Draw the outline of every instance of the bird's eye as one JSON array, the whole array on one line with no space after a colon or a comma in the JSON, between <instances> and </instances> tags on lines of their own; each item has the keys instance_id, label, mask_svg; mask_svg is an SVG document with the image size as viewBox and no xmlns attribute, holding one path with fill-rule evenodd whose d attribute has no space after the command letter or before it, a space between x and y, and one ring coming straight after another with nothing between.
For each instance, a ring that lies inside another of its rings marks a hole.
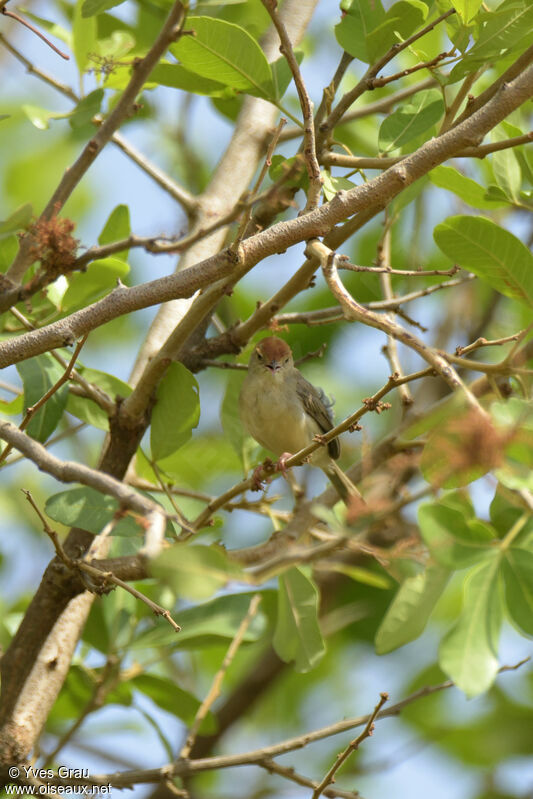
<instances>
[{"instance_id":1,"label":"bird's eye","mask_svg":"<svg viewBox=\"0 0 533 799\"><path fill-rule=\"evenodd\" d=\"M289 357L287 357L286 359L285 357L284 363L288 363L289 361Z\"/></svg>"},{"instance_id":2,"label":"bird's eye","mask_svg":"<svg viewBox=\"0 0 533 799\"><path fill-rule=\"evenodd\" d=\"M256 351L256 353L258 360L262 361L263 359L263 355L258 351Z\"/></svg>"}]
</instances>

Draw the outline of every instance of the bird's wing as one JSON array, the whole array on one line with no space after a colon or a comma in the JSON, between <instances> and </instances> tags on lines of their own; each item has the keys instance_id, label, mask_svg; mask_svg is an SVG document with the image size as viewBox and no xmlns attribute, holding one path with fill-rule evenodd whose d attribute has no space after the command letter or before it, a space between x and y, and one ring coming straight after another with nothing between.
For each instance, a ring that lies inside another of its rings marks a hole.
<instances>
[{"instance_id":1,"label":"bird's wing","mask_svg":"<svg viewBox=\"0 0 533 799\"><path fill-rule=\"evenodd\" d=\"M333 428L333 422L331 408L331 404L322 390L317 388L301 376L296 385L296 390L298 395L302 401L305 411L310 417L314 419L323 433L327 432ZM327 445L329 454L333 459L337 459L340 455L340 444L338 439L333 439Z\"/></svg>"}]
</instances>

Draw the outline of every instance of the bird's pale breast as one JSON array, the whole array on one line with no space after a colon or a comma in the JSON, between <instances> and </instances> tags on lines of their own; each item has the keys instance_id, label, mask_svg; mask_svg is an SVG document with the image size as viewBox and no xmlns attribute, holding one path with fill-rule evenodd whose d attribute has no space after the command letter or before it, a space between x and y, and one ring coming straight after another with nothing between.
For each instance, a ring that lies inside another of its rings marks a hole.
<instances>
[{"instance_id":1,"label":"bird's pale breast","mask_svg":"<svg viewBox=\"0 0 533 799\"><path fill-rule=\"evenodd\" d=\"M266 372L255 376L252 382L245 378L240 400L241 418L247 430L258 443L278 456L285 452L296 452L309 444L319 429L315 421L306 413L294 387L289 385L292 378L280 372L274 373Z\"/></svg>"}]
</instances>

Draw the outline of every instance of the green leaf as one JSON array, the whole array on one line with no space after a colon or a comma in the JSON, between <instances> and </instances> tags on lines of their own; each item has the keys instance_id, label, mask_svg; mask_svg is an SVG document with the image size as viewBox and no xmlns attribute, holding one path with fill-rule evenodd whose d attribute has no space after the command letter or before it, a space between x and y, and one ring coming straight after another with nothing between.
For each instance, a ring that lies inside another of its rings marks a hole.
<instances>
[{"instance_id":1,"label":"green leaf","mask_svg":"<svg viewBox=\"0 0 533 799\"><path fill-rule=\"evenodd\" d=\"M504 580L506 604L510 617L520 630L527 635L533 636L533 553L525 549L513 547L505 550L502 565L502 571Z\"/></svg>"},{"instance_id":2,"label":"green leaf","mask_svg":"<svg viewBox=\"0 0 533 799\"><path fill-rule=\"evenodd\" d=\"M476 696L487 690L491 685L498 671L497 648L497 641L501 624L501 610L498 587L499 563L498 553L494 553L494 557L488 562L482 564L469 575L465 584L464 606L458 622L442 641L439 652L439 664L444 671L468 697Z\"/></svg>"},{"instance_id":3,"label":"green leaf","mask_svg":"<svg viewBox=\"0 0 533 799\"><path fill-rule=\"evenodd\" d=\"M292 80L292 73L285 57L281 57L270 64L275 90L275 95L278 102L283 97ZM303 59L304 55L303 51L299 50L295 50L294 53L297 63L300 65Z\"/></svg>"},{"instance_id":4,"label":"green leaf","mask_svg":"<svg viewBox=\"0 0 533 799\"><path fill-rule=\"evenodd\" d=\"M417 511L421 534L432 555L439 564L450 569L461 569L476 563L490 555L493 551L491 544L495 537L491 532L491 528L487 525L482 528L472 526L461 511L439 502L422 504Z\"/></svg>"},{"instance_id":5,"label":"green leaf","mask_svg":"<svg viewBox=\"0 0 533 799\"><path fill-rule=\"evenodd\" d=\"M188 369L180 363L172 362L157 389L156 402L152 415L151 428L151 443L152 457L157 461L172 454L191 438L193 429L198 425L200 414L199 392L197 380Z\"/></svg>"},{"instance_id":6,"label":"green leaf","mask_svg":"<svg viewBox=\"0 0 533 799\"><path fill-rule=\"evenodd\" d=\"M104 12L123 3L125 0L84 0L81 9L81 15L85 18Z\"/></svg>"},{"instance_id":7,"label":"green leaf","mask_svg":"<svg viewBox=\"0 0 533 799\"><path fill-rule=\"evenodd\" d=\"M53 112L38 106L27 104L22 104L21 109L33 125L40 130L47 130L49 127L49 119L60 119L66 116L61 112Z\"/></svg>"},{"instance_id":8,"label":"green leaf","mask_svg":"<svg viewBox=\"0 0 533 799\"><path fill-rule=\"evenodd\" d=\"M515 48L521 46L522 40L529 36L533 22L533 6L528 2L522 2L515 0L511 0L500 4L496 10L485 15L485 22L482 27L476 43L467 54L451 71L448 83L456 82L488 62L496 62L507 56Z\"/></svg>"},{"instance_id":9,"label":"green leaf","mask_svg":"<svg viewBox=\"0 0 533 799\"><path fill-rule=\"evenodd\" d=\"M454 168L448 166L440 165L433 169L429 174L429 178L434 185L452 192L469 205L475 208L482 209L488 209L505 206L508 206L508 200L490 199L487 195L487 189L479 184L475 181L467 177Z\"/></svg>"},{"instance_id":10,"label":"green leaf","mask_svg":"<svg viewBox=\"0 0 533 799\"><path fill-rule=\"evenodd\" d=\"M4 273L8 270L18 251L19 247L19 243L18 238L14 235L6 235L4 238L0 233L0 273Z\"/></svg>"},{"instance_id":11,"label":"green leaf","mask_svg":"<svg viewBox=\"0 0 533 799\"><path fill-rule=\"evenodd\" d=\"M339 190L347 190L354 188L355 184L347 178L340 176L341 177L331 176L328 172L322 171L323 183L323 189L324 195L327 201L332 200Z\"/></svg>"},{"instance_id":12,"label":"green leaf","mask_svg":"<svg viewBox=\"0 0 533 799\"><path fill-rule=\"evenodd\" d=\"M22 394L20 394L10 401L7 401L3 399L0 399L0 413L10 416L15 415L21 414L23 411L24 402L24 398Z\"/></svg>"},{"instance_id":13,"label":"green leaf","mask_svg":"<svg viewBox=\"0 0 533 799\"><path fill-rule=\"evenodd\" d=\"M196 73L186 68L181 64L158 64L150 75L150 83L154 82L157 84L178 89L196 94L217 97L226 96L228 90L226 85L219 81L206 78L200 76Z\"/></svg>"},{"instance_id":14,"label":"green leaf","mask_svg":"<svg viewBox=\"0 0 533 799\"><path fill-rule=\"evenodd\" d=\"M491 156L491 161L495 178L498 185L507 197L514 202L519 202L522 179L521 169L515 153L510 147L506 149L494 152ZM506 134L502 131L492 131L492 140L496 142L501 141L507 138Z\"/></svg>"},{"instance_id":15,"label":"green leaf","mask_svg":"<svg viewBox=\"0 0 533 799\"><path fill-rule=\"evenodd\" d=\"M195 696L179 687L174 680L151 674L141 674L132 678L129 682L130 687L141 692L154 702L157 706L181 719L188 725L192 724L201 702ZM217 727L214 715L209 712L200 728L202 734L209 734L215 732Z\"/></svg>"},{"instance_id":16,"label":"green leaf","mask_svg":"<svg viewBox=\"0 0 533 799\"><path fill-rule=\"evenodd\" d=\"M366 36L366 44L368 55L373 62L383 55L395 44L403 41L422 25L427 16L428 8L426 4L420 0L398 0L387 12L380 25Z\"/></svg>"},{"instance_id":17,"label":"green leaf","mask_svg":"<svg viewBox=\"0 0 533 799\"><path fill-rule=\"evenodd\" d=\"M22 205L5 220L0 223L0 240L8 237L12 234L20 230L25 229L29 226L33 215L33 209L31 203L27 203Z\"/></svg>"},{"instance_id":18,"label":"green leaf","mask_svg":"<svg viewBox=\"0 0 533 799\"><path fill-rule=\"evenodd\" d=\"M493 402L490 408L491 415L497 428L502 430L502 437L505 442L505 460L502 465L495 469L494 474L501 483L509 488L517 490L524 489L529 490L533 489L533 409L530 402L522 400L517 397L511 397L507 402Z\"/></svg>"},{"instance_id":19,"label":"green leaf","mask_svg":"<svg viewBox=\"0 0 533 799\"><path fill-rule=\"evenodd\" d=\"M208 599L214 593L225 586L229 580L234 578L237 574L236 567L230 562L222 549L215 546L209 547L205 546L175 545L151 561L150 568L152 574L171 586L179 596L194 600Z\"/></svg>"},{"instance_id":20,"label":"green leaf","mask_svg":"<svg viewBox=\"0 0 533 799\"><path fill-rule=\"evenodd\" d=\"M343 574L357 582L377 588L386 590L391 588L391 580L386 574L346 563L336 562L330 562L324 568L329 572L337 572ZM313 512L318 507L313 506Z\"/></svg>"},{"instance_id":21,"label":"green leaf","mask_svg":"<svg viewBox=\"0 0 533 799\"><path fill-rule=\"evenodd\" d=\"M184 36L176 43L170 47L172 53L184 67L201 76L261 97L274 98L275 93L271 70L267 60L259 45L247 31L237 25L216 18L190 16L187 20L187 27L195 31L195 36Z\"/></svg>"},{"instance_id":22,"label":"green leaf","mask_svg":"<svg viewBox=\"0 0 533 799\"><path fill-rule=\"evenodd\" d=\"M69 123L74 131L86 125L99 113L104 96L104 91L101 87L90 93L78 102L73 111L66 115L69 119Z\"/></svg>"},{"instance_id":23,"label":"green leaf","mask_svg":"<svg viewBox=\"0 0 533 799\"><path fill-rule=\"evenodd\" d=\"M516 2L516 0L510 0L510 2L501 3L494 13L487 16L487 22L483 27L476 43L468 55L484 60L500 55L502 51L511 49L523 39L529 36L533 22L533 6L528 2Z\"/></svg>"},{"instance_id":24,"label":"green leaf","mask_svg":"<svg viewBox=\"0 0 533 799\"><path fill-rule=\"evenodd\" d=\"M367 49L367 35L371 33L382 23L385 17L385 13L380 0L354 0L349 7L344 9L348 12L335 27L335 36L341 47L349 54L363 62L368 63L373 60Z\"/></svg>"},{"instance_id":25,"label":"green leaf","mask_svg":"<svg viewBox=\"0 0 533 799\"><path fill-rule=\"evenodd\" d=\"M80 75L84 72L88 62L90 54L97 52L97 27L96 20L93 16L88 18L82 14L82 8L84 4L84 0L77 0L74 12L73 25L73 37L72 46Z\"/></svg>"},{"instance_id":26,"label":"green leaf","mask_svg":"<svg viewBox=\"0 0 533 799\"><path fill-rule=\"evenodd\" d=\"M247 612L251 599L256 591L234 594L227 594L183 610L176 613L176 620L182 628L179 635L169 628L158 625L136 637L132 645L135 648L170 646L181 649L199 649L233 640L241 623ZM254 642L260 639L265 632L266 624L264 614L258 613L251 622L243 638L244 642Z\"/></svg>"},{"instance_id":27,"label":"green leaf","mask_svg":"<svg viewBox=\"0 0 533 799\"><path fill-rule=\"evenodd\" d=\"M441 119L444 111L444 104L440 93L436 88L418 93L410 104L406 104L389 115L383 122L379 131L379 147L382 153L387 153L404 145L425 132Z\"/></svg>"},{"instance_id":28,"label":"green leaf","mask_svg":"<svg viewBox=\"0 0 533 799\"><path fill-rule=\"evenodd\" d=\"M102 430L109 430L109 418L106 412L95 402L91 399L70 393L67 402L67 411L88 424ZM78 371L84 379L102 389L113 401L118 397L126 398L132 390L128 384L112 375L85 367L79 366Z\"/></svg>"},{"instance_id":29,"label":"green leaf","mask_svg":"<svg viewBox=\"0 0 533 799\"><path fill-rule=\"evenodd\" d=\"M450 570L439 566L429 566L425 571L404 580L386 613L376 634L375 647L378 655L383 655L408 643L419 637L424 630L435 605L445 588L450 578Z\"/></svg>"},{"instance_id":30,"label":"green leaf","mask_svg":"<svg viewBox=\"0 0 533 799\"><path fill-rule=\"evenodd\" d=\"M129 237L131 231L130 222L130 213L127 205L120 204L113 209L98 239L98 244L103 245L124 239ZM115 253L115 257L123 261L127 260L129 250L125 250Z\"/></svg>"},{"instance_id":31,"label":"green leaf","mask_svg":"<svg viewBox=\"0 0 533 799\"><path fill-rule=\"evenodd\" d=\"M228 378L224 397L221 408L221 422L224 433L241 459L243 454L243 446L246 436L239 413L239 398L241 389L245 374L238 372L230 372Z\"/></svg>"},{"instance_id":32,"label":"green leaf","mask_svg":"<svg viewBox=\"0 0 533 799\"><path fill-rule=\"evenodd\" d=\"M325 646L318 622L318 591L313 582L298 568L293 568L279 577L278 615L273 640L273 646L280 658L286 662L294 661L295 671L306 672L312 669L325 654Z\"/></svg>"},{"instance_id":33,"label":"green leaf","mask_svg":"<svg viewBox=\"0 0 533 799\"><path fill-rule=\"evenodd\" d=\"M448 217L444 222L436 226L434 233L434 239L441 251L451 259L489 283L498 292L531 305L533 304L533 256L526 246L514 235L490 220L483 217L463 216Z\"/></svg>"},{"instance_id":34,"label":"green leaf","mask_svg":"<svg viewBox=\"0 0 533 799\"><path fill-rule=\"evenodd\" d=\"M109 257L93 261L88 267L86 272L73 274L68 279L70 285L63 296L62 307L64 311L70 312L97 300L111 291L116 285L118 280L126 276L129 271L129 264L116 257Z\"/></svg>"},{"instance_id":35,"label":"green leaf","mask_svg":"<svg viewBox=\"0 0 533 799\"><path fill-rule=\"evenodd\" d=\"M107 523L111 521L120 508L119 502L115 499L89 487L79 487L60 492L48 498L45 505L45 511L50 518L67 526L79 526L94 534L99 534ZM138 535L142 533L142 527L130 516L124 516L118 520L113 529L112 535L125 536Z\"/></svg>"},{"instance_id":36,"label":"green leaf","mask_svg":"<svg viewBox=\"0 0 533 799\"><path fill-rule=\"evenodd\" d=\"M24 388L24 412L37 403L44 395L64 374L64 368L53 359L51 355L45 353L39 356L20 362L16 367L22 379ZM66 406L68 391L68 386L66 382L56 391L31 419L26 430L27 434L38 441L43 442L52 434L61 418Z\"/></svg>"},{"instance_id":37,"label":"green leaf","mask_svg":"<svg viewBox=\"0 0 533 799\"><path fill-rule=\"evenodd\" d=\"M453 5L465 25L468 25L476 15L481 5L483 0L453 0Z\"/></svg>"}]
</instances>

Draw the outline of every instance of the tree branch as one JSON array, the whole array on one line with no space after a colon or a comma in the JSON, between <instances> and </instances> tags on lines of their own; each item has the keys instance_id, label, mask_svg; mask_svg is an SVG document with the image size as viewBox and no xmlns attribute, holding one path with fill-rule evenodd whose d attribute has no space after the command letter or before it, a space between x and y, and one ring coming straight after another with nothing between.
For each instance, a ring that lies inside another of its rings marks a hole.
<instances>
[{"instance_id":1,"label":"tree branch","mask_svg":"<svg viewBox=\"0 0 533 799\"><path fill-rule=\"evenodd\" d=\"M47 220L57 214L88 169L124 120L132 113L136 97L152 71L168 47L180 34L180 29L185 17L183 6L180 1L176 0L159 35L145 57L135 64L132 76L114 109L85 147L75 163L67 170L38 220ZM5 276L14 283L19 283L32 261L31 249L34 241L28 233L21 238L18 254Z\"/></svg>"}]
</instances>

